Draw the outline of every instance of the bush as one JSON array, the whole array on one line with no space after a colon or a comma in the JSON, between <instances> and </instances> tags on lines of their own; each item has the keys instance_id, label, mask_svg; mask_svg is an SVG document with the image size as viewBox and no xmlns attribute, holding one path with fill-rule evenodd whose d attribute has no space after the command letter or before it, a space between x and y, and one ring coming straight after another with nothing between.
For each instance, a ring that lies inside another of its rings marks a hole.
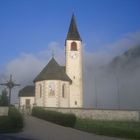
<instances>
[{"instance_id":1,"label":"bush","mask_svg":"<svg viewBox=\"0 0 140 140\"><path fill-rule=\"evenodd\" d=\"M17 129L21 128L19 129L23 128L23 119L22 115L16 108L12 107L9 109L8 117L9 116L11 121L12 121L14 129L15 128L19 128Z\"/></svg>"},{"instance_id":2,"label":"bush","mask_svg":"<svg viewBox=\"0 0 140 140\"><path fill-rule=\"evenodd\" d=\"M10 107L9 109L8 116L0 116L0 133L12 132L16 132L20 131L23 127L23 118L19 111L15 108L14 107Z\"/></svg>"},{"instance_id":3,"label":"bush","mask_svg":"<svg viewBox=\"0 0 140 140\"><path fill-rule=\"evenodd\" d=\"M0 106L8 106L8 101L7 90L5 88L2 92L2 95L0 95Z\"/></svg>"},{"instance_id":4,"label":"bush","mask_svg":"<svg viewBox=\"0 0 140 140\"><path fill-rule=\"evenodd\" d=\"M9 132L10 132L10 131L12 127L12 123L9 117L7 116L0 116L0 133Z\"/></svg>"},{"instance_id":5,"label":"bush","mask_svg":"<svg viewBox=\"0 0 140 140\"><path fill-rule=\"evenodd\" d=\"M74 127L76 120L76 116L73 114L66 114L54 111L49 111L44 109L40 107L34 107L32 110L32 115L45 120L58 124L64 126L70 127Z\"/></svg>"}]
</instances>

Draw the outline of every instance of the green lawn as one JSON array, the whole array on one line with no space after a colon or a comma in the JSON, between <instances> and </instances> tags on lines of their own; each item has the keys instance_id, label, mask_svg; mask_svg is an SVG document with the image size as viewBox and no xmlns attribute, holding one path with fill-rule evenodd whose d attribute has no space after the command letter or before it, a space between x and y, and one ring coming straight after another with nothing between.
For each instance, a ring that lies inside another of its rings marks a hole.
<instances>
[{"instance_id":1,"label":"green lawn","mask_svg":"<svg viewBox=\"0 0 140 140\"><path fill-rule=\"evenodd\" d=\"M132 122L116 121L101 121L97 120L81 119L77 119L75 124L75 128L81 130L88 132L93 133L100 135L112 136L116 137L131 138L136 139L140 139L140 122Z\"/></svg>"}]
</instances>

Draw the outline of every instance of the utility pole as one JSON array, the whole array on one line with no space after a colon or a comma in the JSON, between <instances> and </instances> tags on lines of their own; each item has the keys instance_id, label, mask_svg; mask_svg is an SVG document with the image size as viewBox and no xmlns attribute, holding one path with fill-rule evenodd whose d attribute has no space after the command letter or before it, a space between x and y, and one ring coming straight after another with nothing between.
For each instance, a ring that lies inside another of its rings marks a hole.
<instances>
[{"instance_id":1,"label":"utility pole","mask_svg":"<svg viewBox=\"0 0 140 140\"><path fill-rule=\"evenodd\" d=\"M20 84L18 84L14 83L12 79L12 75L10 75L10 77L9 81L8 81L4 83L0 83L0 85L6 86L9 90L9 97L8 104L10 107L11 95L12 89L16 86L20 86Z\"/></svg>"}]
</instances>

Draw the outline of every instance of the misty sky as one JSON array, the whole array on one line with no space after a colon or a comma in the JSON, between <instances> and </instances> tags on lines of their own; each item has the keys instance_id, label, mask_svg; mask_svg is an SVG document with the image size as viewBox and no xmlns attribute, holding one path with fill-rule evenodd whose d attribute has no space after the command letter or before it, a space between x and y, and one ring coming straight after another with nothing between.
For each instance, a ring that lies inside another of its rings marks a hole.
<instances>
[{"instance_id":1,"label":"misty sky","mask_svg":"<svg viewBox=\"0 0 140 140\"><path fill-rule=\"evenodd\" d=\"M64 45L70 22L73 11L75 13L76 19L79 32L83 41L84 51L85 80L93 84L86 86L86 90L88 97L86 97L87 103L89 98L91 99L92 105L96 103L94 96L92 88L95 87L95 73L96 66L108 63L114 57L121 54L129 48L140 44L140 0L0 0L0 70L0 82L2 82L8 78L9 74L13 74L15 81L21 84L21 87L31 84L33 80L38 73L47 63L51 57L52 50L54 51L55 57L60 64L64 64ZM104 103L100 100L105 99L102 95L104 92L104 88L101 88L100 83L98 86L102 98L99 99L100 105L104 106ZM110 99L117 104L114 100L116 96L115 91L112 99L109 94ZM94 103L92 101L93 97L94 99ZM107 103L108 99L104 102ZM96 80L98 82L100 78ZM113 103L112 106L116 106ZM113 87L117 86L114 84ZM90 76L93 74L93 77ZM18 92L18 88L16 92Z\"/></svg>"}]
</instances>

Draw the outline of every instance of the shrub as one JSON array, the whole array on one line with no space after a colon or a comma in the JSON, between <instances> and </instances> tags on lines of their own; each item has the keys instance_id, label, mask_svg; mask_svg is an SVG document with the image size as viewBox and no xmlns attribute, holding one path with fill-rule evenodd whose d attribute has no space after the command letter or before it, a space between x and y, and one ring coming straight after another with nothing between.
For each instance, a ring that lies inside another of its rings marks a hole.
<instances>
[{"instance_id":1,"label":"shrub","mask_svg":"<svg viewBox=\"0 0 140 140\"><path fill-rule=\"evenodd\" d=\"M5 88L2 92L2 95L0 95L0 106L8 106L8 101L7 90Z\"/></svg>"},{"instance_id":2,"label":"shrub","mask_svg":"<svg viewBox=\"0 0 140 140\"><path fill-rule=\"evenodd\" d=\"M0 116L0 133L9 132L10 131L12 127L12 123L9 117L7 116Z\"/></svg>"},{"instance_id":3,"label":"shrub","mask_svg":"<svg viewBox=\"0 0 140 140\"><path fill-rule=\"evenodd\" d=\"M15 128L19 128L17 129L22 128L23 128L23 119L22 115L16 108L12 107L10 107L8 115L10 119L13 124L14 129Z\"/></svg>"},{"instance_id":4,"label":"shrub","mask_svg":"<svg viewBox=\"0 0 140 140\"><path fill-rule=\"evenodd\" d=\"M66 114L54 111L49 111L44 109L40 107L34 107L32 111L32 115L45 120L58 124L64 126L70 127L74 127L76 120L76 116L73 114Z\"/></svg>"},{"instance_id":5,"label":"shrub","mask_svg":"<svg viewBox=\"0 0 140 140\"><path fill-rule=\"evenodd\" d=\"M8 116L0 116L0 133L12 132L16 132L20 131L23 127L23 118L19 111L15 108L14 107L10 107L9 109Z\"/></svg>"}]
</instances>

